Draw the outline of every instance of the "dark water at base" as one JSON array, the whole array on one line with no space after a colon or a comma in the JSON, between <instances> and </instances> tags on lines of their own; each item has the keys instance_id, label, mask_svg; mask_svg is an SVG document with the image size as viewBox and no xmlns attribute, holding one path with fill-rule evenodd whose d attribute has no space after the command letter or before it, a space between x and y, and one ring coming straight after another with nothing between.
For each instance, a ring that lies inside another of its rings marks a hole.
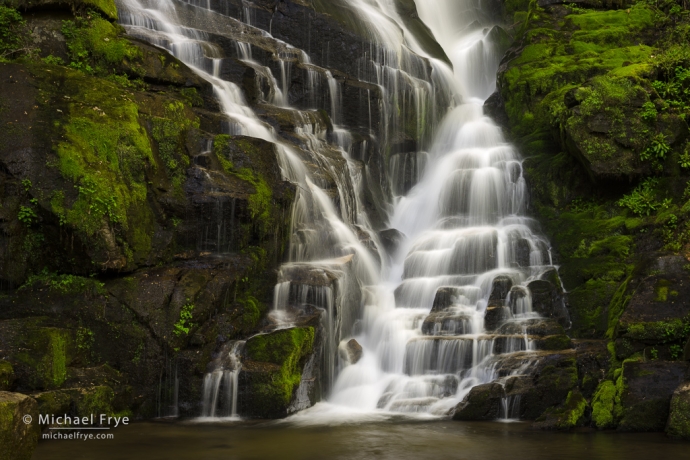
<instances>
[{"instance_id":1,"label":"dark water at base","mask_svg":"<svg viewBox=\"0 0 690 460\"><path fill-rule=\"evenodd\" d=\"M690 444L671 440L659 433L636 433L594 432L556 433L531 431L525 423L459 422L440 421L436 422L405 422L316 427L301 427L272 423L253 424L243 423L225 424L139 423L112 431L114 440L66 441L42 441L34 454L33 460L91 459L106 460L126 459L130 460L187 459L213 460L320 459L446 459L489 460L521 459L652 460L690 458Z\"/></svg>"}]
</instances>

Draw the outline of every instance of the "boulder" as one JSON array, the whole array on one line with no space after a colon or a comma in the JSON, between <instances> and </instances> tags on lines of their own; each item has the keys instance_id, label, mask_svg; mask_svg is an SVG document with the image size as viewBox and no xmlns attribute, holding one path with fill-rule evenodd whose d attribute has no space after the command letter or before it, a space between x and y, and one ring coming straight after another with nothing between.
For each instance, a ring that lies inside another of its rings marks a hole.
<instances>
[{"instance_id":1,"label":"boulder","mask_svg":"<svg viewBox=\"0 0 690 460\"><path fill-rule=\"evenodd\" d=\"M453 415L453 420L493 420L499 418L501 411L502 401L505 396L505 391L503 386L494 382L492 383L484 384L473 387L463 401L455 407Z\"/></svg>"},{"instance_id":2,"label":"boulder","mask_svg":"<svg viewBox=\"0 0 690 460\"><path fill-rule=\"evenodd\" d=\"M394 254L397 250L401 242L404 240L405 236L403 233L396 229L384 229L379 233L379 237L383 246L389 254Z\"/></svg>"},{"instance_id":3,"label":"boulder","mask_svg":"<svg viewBox=\"0 0 690 460\"><path fill-rule=\"evenodd\" d=\"M516 243L516 248L515 246L516 254L516 261L519 267L530 267L530 261L531 247L528 240L521 238Z\"/></svg>"},{"instance_id":4,"label":"boulder","mask_svg":"<svg viewBox=\"0 0 690 460\"><path fill-rule=\"evenodd\" d=\"M495 330L503 323L511 317L511 312L509 307L501 306L493 306L487 308L485 313L484 322L484 326L487 331L491 331Z\"/></svg>"},{"instance_id":5,"label":"boulder","mask_svg":"<svg viewBox=\"0 0 690 460\"><path fill-rule=\"evenodd\" d=\"M30 460L37 445L40 433L38 422L38 405L34 399L23 394L0 391L0 460Z\"/></svg>"},{"instance_id":6,"label":"boulder","mask_svg":"<svg viewBox=\"0 0 690 460\"><path fill-rule=\"evenodd\" d=\"M315 327L296 327L278 330L269 333L256 335L247 341L244 350L245 356L243 360L238 385L238 412L244 416L262 418L274 418L285 417L290 413L296 399L299 395L299 388L303 382L304 372L318 348L314 346L315 342ZM311 376L306 376L306 380L310 380Z\"/></svg>"},{"instance_id":7,"label":"boulder","mask_svg":"<svg viewBox=\"0 0 690 460\"><path fill-rule=\"evenodd\" d=\"M563 327L568 328L570 325L569 315L563 300L562 291L550 281L542 280L537 280L530 282L527 286L531 294L532 300L532 307L533 311L538 313L542 316L549 318L555 318Z\"/></svg>"},{"instance_id":8,"label":"boulder","mask_svg":"<svg viewBox=\"0 0 690 460\"><path fill-rule=\"evenodd\" d=\"M509 292L513 285L512 279L505 275L500 275L495 277L492 283L492 287L489 299L489 306L502 306Z\"/></svg>"},{"instance_id":9,"label":"boulder","mask_svg":"<svg viewBox=\"0 0 690 460\"><path fill-rule=\"evenodd\" d=\"M455 297L457 298L458 288L454 287L440 287L436 292L433 303L431 312L439 312L445 310L453 304Z\"/></svg>"},{"instance_id":10,"label":"boulder","mask_svg":"<svg viewBox=\"0 0 690 460\"><path fill-rule=\"evenodd\" d=\"M532 428L548 430L568 430L584 424L585 420L585 413L588 406L587 402L577 389L569 393L564 404L556 408L549 408L532 424Z\"/></svg>"},{"instance_id":11,"label":"boulder","mask_svg":"<svg viewBox=\"0 0 690 460\"><path fill-rule=\"evenodd\" d=\"M354 339L350 339L345 345L345 349L348 360L350 364L355 364L361 359L363 352L361 345Z\"/></svg>"},{"instance_id":12,"label":"boulder","mask_svg":"<svg viewBox=\"0 0 690 460\"><path fill-rule=\"evenodd\" d=\"M625 431L663 431L667 424L671 400L674 392L684 380L688 367L687 362L650 361L652 362L626 362L623 366L623 387L620 395L621 409L621 418L618 429Z\"/></svg>"},{"instance_id":13,"label":"boulder","mask_svg":"<svg viewBox=\"0 0 690 460\"><path fill-rule=\"evenodd\" d=\"M666 428L666 432L669 436L677 438L690 439L690 382L686 381L677 387L672 395L670 407L670 412Z\"/></svg>"}]
</instances>

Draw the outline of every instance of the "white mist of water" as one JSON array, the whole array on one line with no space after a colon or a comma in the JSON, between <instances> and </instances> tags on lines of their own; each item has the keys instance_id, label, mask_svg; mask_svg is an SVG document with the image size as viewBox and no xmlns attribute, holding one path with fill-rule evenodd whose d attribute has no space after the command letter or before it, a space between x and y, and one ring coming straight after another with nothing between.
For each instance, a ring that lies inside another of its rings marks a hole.
<instances>
[{"instance_id":1,"label":"white mist of water","mask_svg":"<svg viewBox=\"0 0 690 460\"><path fill-rule=\"evenodd\" d=\"M500 128L483 114L483 101L494 91L496 70L501 57L497 45L491 42L491 23L478 0L416 0L418 11L454 64L453 74L443 70L443 63L433 62L438 78L446 79L455 100L463 101L447 114L433 140L429 154L422 153L421 169L413 160L412 166L421 179L405 194L401 184L393 189L400 191L388 224L406 236L395 255L388 275L376 289L365 309L356 339L364 349L362 360L341 370L330 399L289 419L300 424L339 423L364 420L399 413L423 417L444 416L477 385L498 379L495 355L529 351L533 348L527 335L503 336L485 333L484 317L494 278L506 274L516 285L513 296L504 302L512 307L513 322L533 317L528 289L522 287L549 267L548 241L532 231L533 224L524 214L528 198L519 155L505 140ZM423 54L414 41L405 41L384 25L392 22L409 37L394 9L393 0L346 0L353 10L361 12L363 22L371 24L371 34L381 48L396 50L403 44ZM451 307L430 315L437 290L450 287L454 293ZM517 246L521 243L529 248L529 265L519 263ZM513 416L515 400L506 401L503 417ZM405 174L399 159L391 171ZM524 372L525 368L516 368L513 373Z\"/></svg>"}]
</instances>

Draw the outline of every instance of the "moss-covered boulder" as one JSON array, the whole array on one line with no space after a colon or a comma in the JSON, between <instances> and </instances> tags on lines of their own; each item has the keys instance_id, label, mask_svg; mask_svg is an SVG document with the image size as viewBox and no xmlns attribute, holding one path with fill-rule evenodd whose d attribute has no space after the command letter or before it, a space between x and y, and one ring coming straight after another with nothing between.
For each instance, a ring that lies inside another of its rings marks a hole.
<instances>
[{"instance_id":1,"label":"moss-covered boulder","mask_svg":"<svg viewBox=\"0 0 690 460\"><path fill-rule=\"evenodd\" d=\"M503 400L506 396L504 388L500 383L489 383L480 385L474 386L464 400L457 405L453 411L453 420L496 420L501 414L501 409Z\"/></svg>"},{"instance_id":2,"label":"moss-covered boulder","mask_svg":"<svg viewBox=\"0 0 690 460\"><path fill-rule=\"evenodd\" d=\"M653 362L625 362L623 366L622 379L622 388L620 392L621 417L618 429L624 431L663 431L667 424L672 396L677 387L684 381L688 366L685 362Z\"/></svg>"},{"instance_id":3,"label":"moss-covered boulder","mask_svg":"<svg viewBox=\"0 0 690 460\"><path fill-rule=\"evenodd\" d=\"M304 368L314 351L315 331L314 327L296 327L258 335L249 339L245 346L246 359L242 362L242 370L240 374L239 412L250 417L269 418L283 417L287 415L296 392L302 381Z\"/></svg>"},{"instance_id":4,"label":"moss-covered boulder","mask_svg":"<svg viewBox=\"0 0 690 460\"><path fill-rule=\"evenodd\" d=\"M0 460L30 460L39 439L40 432L38 422L39 417L38 406L34 399L23 394L0 391Z\"/></svg>"},{"instance_id":5,"label":"moss-covered boulder","mask_svg":"<svg viewBox=\"0 0 690 460\"><path fill-rule=\"evenodd\" d=\"M678 438L690 439L690 382L683 382L674 392L671 401L670 412L668 422L666 428L666 433L670 436Z\"/></svg>"},{"instance_id":6,"label":"moss-covered boulder","mask_svg":"<svg viewBox=\"0 0 690 460\"><path fill-rule=\"evenodd\" d=\"M569 430L575 427L585 424L585 413L588 406L587 402L579 391L575 390L569 392L564 404L560 407L547 409L532 425L533 428L549 430Z\"/></svg>"}]
</instances>

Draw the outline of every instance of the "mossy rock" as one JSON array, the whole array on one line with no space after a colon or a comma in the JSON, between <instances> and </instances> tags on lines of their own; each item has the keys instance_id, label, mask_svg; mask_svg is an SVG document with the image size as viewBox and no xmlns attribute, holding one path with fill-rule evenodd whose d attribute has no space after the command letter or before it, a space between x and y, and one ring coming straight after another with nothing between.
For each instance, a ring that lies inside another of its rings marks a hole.
<instances>
[{"instance_id":1,"label":"mossy rock","mask_svg":"<svg viewBox=\"0 0 690 460\"><path fill-rule=\"evenodd\" d=\"M611 380L604 380L598 386L592 400L592 426L601 429L611 429L617 426L618 411L620 410L620 401L619 388Z\"/></svg>"},{"instance_id":2,"label":"mossy rock","mask_svg":"<svg viewBox=\"0 0 690 460\"><path fill-rule=\"evenodd\" d=\"M30 460L38 442L40 433L38 422L39 413L36 401L32 398L23 394L0 391L0 447L0 460ZM28 415L32 419L30 423L26 423L24 417Z\"/></svg>"},{"instance_id":3,"label":"mossy rock","mask_svg":"<svg viewBox=\"0 0 690 460\"><path fill-rule=\"evenodd\" d=\"M45 10L59 9L67 7L73 11L84 11L88 9L93 9L103 14L108 18L112 20L118 20L118 15L117 8L114 0L2 0L5 4L23 11L47 9Z\"/></svg>"},{"instance_id":4,"label":"mossy rock","mask_svg":"<svg viewBox=\"0 0 690 460\"><path fill-rule=\"evenodd\" d=\"M663 431L666 426L669 415L671 398L676 388L683 382L689 365L683 362L674 362L653 361L649 362L623 362L622 389L620 393L621 417L618 429L624 431Z\"/></svg>"},{"instance_id":5,"label":"mossy rock","mask_svg":"<svg viewBox=\"0 0 690 460\"><path fill-rule=\"evenodd\" d=\"M534 428L549 430L558 430L562 431L569 430L578 426L582 426L585 422L585 413L588 406L587 402L578 390L574 390L568 393L565 403L561 407L555 408L549 408L531 425Z\"/></svg>"},{"instance_id":6,"label":"mossy rock","mask_svg":"<svg viewBox=\"0 0 690 460\"><path fill-rule=\"evenodd\" d=\"M246 358L240 375L239 412L253 417L272 418L286 416L295 391L300 384L304 365L313 351L315 332L314 327L296 327L257 335L248 340L245 346Z\"/></svg>"},{"instance_id":7,"label":"mossy rock","mask_svg":"<svg viewBox=\"0 0 690 460\"><path fill-rule=\"evenodd\" d=\"M690 383L686 382L678 387L674 392L671 400L670 413L666 429L666 433L670 436L676 438L690 439Z\"/></svg>"},{"instance_id":8,"label":"mossy rock","mask_svg":"<svg viewBox=\"0 0 690 460\"><path fill-rule=\"evenodd\" d=\"M494 420L499 418L503 399L506 395L503 385L496 383L489 383L472 387L466 398L455 407L453 413L453 420Z\"/></svg>"}]
</instances>

